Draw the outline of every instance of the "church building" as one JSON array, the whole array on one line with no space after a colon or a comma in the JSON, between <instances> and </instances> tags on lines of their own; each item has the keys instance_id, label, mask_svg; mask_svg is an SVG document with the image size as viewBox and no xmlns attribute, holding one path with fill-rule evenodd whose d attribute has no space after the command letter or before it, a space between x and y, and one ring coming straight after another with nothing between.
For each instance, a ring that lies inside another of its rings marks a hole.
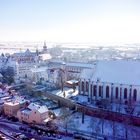
<instances>
[{"instance_id":1,"label":"church building","mask_svg":"<svg viewBox=\"0 0 140 140\"><path fill-rule=\"evenodd\" d=\"M113 60L107 61L103 60L105 61L98 61L96 64L95 68L90 70L88 69L84 69L86 70L82 72L79 84L79 94L88 96L89 100L105 99L109 99L112 102L119 102L127 104L128 103L139 104L140 102L140 62L138 61L115 60Z\"/></svg>"}]
</instances>

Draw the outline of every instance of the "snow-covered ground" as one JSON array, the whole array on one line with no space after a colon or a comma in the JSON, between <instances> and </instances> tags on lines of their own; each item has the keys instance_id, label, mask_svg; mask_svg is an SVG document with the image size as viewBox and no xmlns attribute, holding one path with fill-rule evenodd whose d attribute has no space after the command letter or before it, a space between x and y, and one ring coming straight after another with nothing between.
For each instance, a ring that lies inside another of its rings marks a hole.
<instances>
[{"instance_id":1,"label":"snow-covered ground","mask_svg":"<svg viewBox=\"0 0 140 140\"><path fill-rule=\"evenodd\" d=\"M72 88L69 88L65 87L63 92L60 90L56 90L52 91L52 94L54 94L63 98L69 99L72 100L77 103L80 103L87 106L95 108L98 108L95 103L93 100L93 102L89 102L88 100L88 96L79 95L78 92L78 86L75 91L74 93ZM109 108L108 108L110 111L117 112L125 114L130 114L130 112L127 112L126 109L128 106L124 104L115 103L111 103ZM140 117L140 109L139 111L140 106L132 106L133 111L134 112L130 115ZM65 96L64 94L65 91Z\"/></svg>"},{"instance_id":2,"label":"snow-covered ground","mask_svg":"<svg viewBox=\"0 0 140 140\"><path fill-rule=\"evenodd\" d=\"M68 99L73 96L77 96L78 94L78 90L74 90L76 91L74 93L72 88L69 88L65 87L63 92L60 90L55 90L50 93L52 93L58 96L63 97L67 99Z\"/></svg>"},{"instance_id":3,"label":"snow-covered ground","mask_svg":"<svg viewBox=\"0 0 140 140\"><path fill-rule=\"evenodd\" d=\"M96 134L98 135L107 136L107 137L112 139L113 138L113 134L114 132L114 137L122 139L126 137L127 134L128 140L134 140L134 139L138 140L140 137L140 128L138 127L128 125L124 123L120 123L106 120L93 117L92 117L85 115L84 118L84 123L82 123L82 114L78 113L75 113L73 114L67 118L66 117L67 121L63 119L56 121L57 124L63 128L65 128L67 122L67 126L68 132L70 131L78 132L83 134L96 135Z\"/></svg>"}]
</instances>

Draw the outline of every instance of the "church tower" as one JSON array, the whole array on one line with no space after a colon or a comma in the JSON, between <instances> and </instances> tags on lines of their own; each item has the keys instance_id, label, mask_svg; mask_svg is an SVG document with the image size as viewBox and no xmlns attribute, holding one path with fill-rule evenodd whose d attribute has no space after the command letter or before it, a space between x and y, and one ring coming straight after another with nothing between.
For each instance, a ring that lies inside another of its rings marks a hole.
<instances>
[{"instance_id":1,"label":"church tower","mask_svg":"<svg viewBox=\"0 0 140 140\"><path fill-rule=\"evenodd\" d=\"M43 52L47 52L46 40L45 42L44 40L43 51Z\"/></svg>"}]
</instances>

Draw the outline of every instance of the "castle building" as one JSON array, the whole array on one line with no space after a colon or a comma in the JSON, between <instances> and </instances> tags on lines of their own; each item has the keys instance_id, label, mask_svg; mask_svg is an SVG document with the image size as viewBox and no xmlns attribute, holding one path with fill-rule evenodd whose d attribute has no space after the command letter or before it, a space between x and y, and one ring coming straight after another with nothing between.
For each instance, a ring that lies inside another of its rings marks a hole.
<instances>
[{"instance_id":1,"label":"castle building","mask_svg":"<svg viewBox=\"0 0 140 140\"><path fill-rule=\"evenodd\" d=\"M11 56L12 61L16 62L16 72L18 77L23 78L28 78L28 76L30 76L31 69L35 67L36 66L38 66L40 62L45 61L51 59L51 57L49 53L47 51L47 47L45 42L43 47L44 48L40 51L39 52L37 48L36 52L31 52L28 48L25 52L15 53Z\"/></svg>"}]
</instances>

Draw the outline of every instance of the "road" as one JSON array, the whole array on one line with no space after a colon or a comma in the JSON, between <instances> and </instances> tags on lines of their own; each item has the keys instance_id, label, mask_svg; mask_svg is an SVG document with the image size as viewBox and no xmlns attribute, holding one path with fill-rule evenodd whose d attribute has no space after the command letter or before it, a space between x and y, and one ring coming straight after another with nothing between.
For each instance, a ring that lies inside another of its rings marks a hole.
<instances>
[{"instance_id":1,"label":"road","mask_svg":"<svg viewBox=\"0 0 140 140\"><path fill-rule=\"evenodd\" d=\"M12 122L5 119L0 119L0 125L2 133L4 133L6 136L6 134L8 135L14 133L21 133L25 135L27 137L31 139L32 138L34 138L38 140L58 140L58 138L52 137L48 137L45 135L46 136L39 135L36 133L34 134L22 131L23 130L19 130L20 125L21 126L25 128L29 129L31 128L27 125L17 122ZM62 136L62 140L67 140L65 139L69 140L71 140L74 138L67 136ZM18 139L11 137L11 139L16 140Z\"/></svg>"}]
</instances>

